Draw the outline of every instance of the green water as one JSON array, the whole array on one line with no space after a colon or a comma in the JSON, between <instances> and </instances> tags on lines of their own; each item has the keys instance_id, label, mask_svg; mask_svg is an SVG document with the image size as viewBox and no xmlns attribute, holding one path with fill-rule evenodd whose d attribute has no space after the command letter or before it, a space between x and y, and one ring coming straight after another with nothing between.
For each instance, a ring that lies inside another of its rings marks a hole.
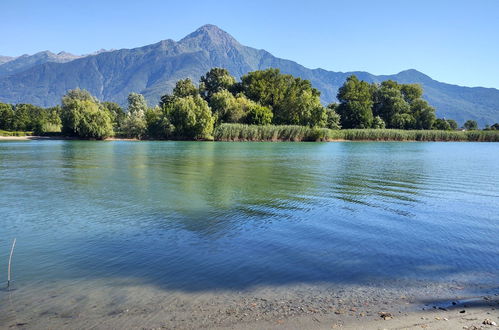
<instances>
[{"instance_id":1,"label":"green water","mask_svg":"<svg viewBox=\"0 0 499 330\"><path fill-rule=\"evenodd\" d=\"M190 292L216 290L242 290L261 285L272 286L321 283L375 283L382 280L411 278L432 281L459 279L499 283L499 145L491 143L242 143L154 142L30 141L32 142L0 142L0 213L2 224L0 239L0 282L5 283L8 252L12 239L17 236L14 269L16 287L70 283L127 278L120 285L144 284L167 290Z\"/></svg>"}]
</instances>

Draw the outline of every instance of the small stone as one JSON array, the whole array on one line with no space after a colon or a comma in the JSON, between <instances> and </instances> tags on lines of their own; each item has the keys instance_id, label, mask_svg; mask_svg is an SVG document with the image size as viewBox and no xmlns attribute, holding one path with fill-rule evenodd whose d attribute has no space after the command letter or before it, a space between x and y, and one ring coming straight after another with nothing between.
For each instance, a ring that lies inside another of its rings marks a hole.
<instances>
[{"instance_id":1,"label":"small stone","mask_svg":"<svg viewBox=\"0 0 499 330\"><path fill-rule=\"evenodd\" d=\"M393 318L392 314L387 312L379 312L380 317L384 319L385 320L389 320Z\"/></svg>"},{"instance_id":2,"label":"small stone","mask_svg":"<svg viewBox=\"0 0 499 330\"><path fill-rule=\"evenodd\" d=\"M490 325L495 326L497 325L496 322L493 321L489 319L486 319L481 323L485 325Z\"/></svg>"},{"instance_id":3,"label":"small stone","mask_svg":"<svg viewBox=\"0 0 499 330\"><path fill-rule=\"evenodd\" d=\"M462 310L458 313L465 313L467 311L464 310Z\"/></svg>"}]
</instances>

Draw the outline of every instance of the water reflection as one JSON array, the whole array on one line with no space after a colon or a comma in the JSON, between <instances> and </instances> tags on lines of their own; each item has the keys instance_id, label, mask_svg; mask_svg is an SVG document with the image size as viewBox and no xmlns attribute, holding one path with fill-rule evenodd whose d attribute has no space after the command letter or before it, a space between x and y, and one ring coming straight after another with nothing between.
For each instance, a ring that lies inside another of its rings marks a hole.
<instances>
[{"instance_id":1,"label":"water reflection","mask_svg":"<svg viewBox=\"0 0 499 330\"><path fill-rule=\"evenodd\" d=\"M255 285L327 282L362 282L391 277L444 278L474 271L483 274L497 274L495 267L499 262L497 237L498 231L499 191L497 187L498 153L491 152L492 144L385 143L239 143L36 141L30 143L0 144L0 189L0 210L4 220L5 236L0 238L0 270L4 267L8 238L16 236L20 242L16 257L19 281L29 283L51 279L76 279L126 277L163 287L186 290L239 289ZM481 166L472 165L460 157L473 152ZM471 189L454 189L457 179Z\"/></svg>"}]
</instances>

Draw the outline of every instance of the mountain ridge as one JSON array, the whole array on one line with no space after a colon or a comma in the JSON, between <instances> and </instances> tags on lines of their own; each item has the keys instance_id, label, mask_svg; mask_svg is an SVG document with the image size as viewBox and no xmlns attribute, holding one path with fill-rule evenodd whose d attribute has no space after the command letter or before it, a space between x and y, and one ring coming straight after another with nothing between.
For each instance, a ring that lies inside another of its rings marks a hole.
<instances>
[{"instance_id":1,"label":"mountain ridge","mask_svg":"<svg viewBox=\"0 0 499 330\"><path fill-rule=\"evenodd\" d=\"M310 80L321 92L321 98L324 103L335 101L337 90L349 75L355 74L361 79L370 82L380 82L387 79L395 80L401 83L421 83L425 90L425 98L436 107L438 117L454 118L461 123L468 119L476 119L481 125L499 122L499 90L485 87L467 87L442 83L414 69L408 69L392 75L374 75L364 71L336 72L319 68L309 69L293 61L276 57L265 50L244 46L228 33L213 25L208 24L201 27L178 41L167 39L146 46L106 51L67 60L60 59L67 53L61 55L58 62L47 56L39 62L24 68L19 67L13 72L12 65L18 58L0 64L0 102L15 103L31 103L43 106L51 106L60 103L60 98L66 91L77 87L86 89L99 98L124 104L129 92L141 92L151 105L156 104L161 95L171 91L178 79L190 78L197 82L201 76L213 67L224 67L238 78L247 72L275 67L286 73ZM10 66L11 73L2 75Z\"/></svg>"}]
</instances>

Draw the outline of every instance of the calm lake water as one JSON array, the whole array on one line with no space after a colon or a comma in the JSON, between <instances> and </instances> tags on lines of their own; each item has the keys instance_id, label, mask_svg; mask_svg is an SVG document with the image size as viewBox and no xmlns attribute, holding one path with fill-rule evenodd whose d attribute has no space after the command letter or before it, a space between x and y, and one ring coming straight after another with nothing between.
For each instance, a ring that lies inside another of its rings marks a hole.
<instances>
[{"instance_id":1,"label":"calm lake water","mask_svg":"<svg viewBox=\"0 0 499 330\"><path fill-rule=\"evenodd\" d=\"M16 290L64 282L72 285L102 279L122 286L144 284L163 290L190 292L217 290L243 290L262 285L269 286L322 283L374 283L378 280L409 278L433 281L461 280L499 282L499 143L254 143L32 141L0 143L0 283L5 284L8 255L12 238L18 238L12 267Z\"/></svg>"}]
</instances>

